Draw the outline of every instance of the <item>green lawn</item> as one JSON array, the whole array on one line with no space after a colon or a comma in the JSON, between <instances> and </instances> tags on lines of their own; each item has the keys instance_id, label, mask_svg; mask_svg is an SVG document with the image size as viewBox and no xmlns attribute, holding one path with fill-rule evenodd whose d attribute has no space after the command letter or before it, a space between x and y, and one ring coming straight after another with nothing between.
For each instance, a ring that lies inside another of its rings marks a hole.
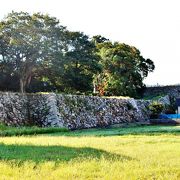
<instances>
[{"instance_id":1,"label":"green lawn","mask_svg":"<svg viewBox=\"0 0 180 180\"><path fill-rule=\"evenodd\" d=\"M145 126L141 127L119 128L98 129L94 129L69 132L58 132L50 134L27 136L0 137L0 179L37 179L73 179L116 179L139 179L156 179L169 180L180 179L180 126Z\"/></svg>"},{"instance_id":2,"label":"green lawn","mask_svg":"<svg viewBox=\"0 0 180 180\"><path fill-rule=\"evenodd\" d=\"M7 136L14 136L31 135L43 134L50 133L55 133L59 132L57 133L64 132L69 132L69 130L65 128L60 128L50 127L46 128L34 127L11 127L0 124L0 137Z\"/></svg>"}]
</instances>

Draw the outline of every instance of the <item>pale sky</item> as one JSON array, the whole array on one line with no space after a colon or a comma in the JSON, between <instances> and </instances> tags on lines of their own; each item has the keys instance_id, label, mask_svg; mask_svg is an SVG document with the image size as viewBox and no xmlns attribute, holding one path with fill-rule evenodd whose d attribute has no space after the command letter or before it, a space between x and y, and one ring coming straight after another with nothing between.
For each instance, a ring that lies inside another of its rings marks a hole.
<instances>
[{"instance_id":1,"label":"pale sky","mask_svg":"<svg viewBox=\"0 0 180 180\"><path fill-rule=\"evenodd\" d=\"M15 11L38 12L46 13L59 19L62 25L67 26L68 30L81 31L90 36L97 35L101 35L113 41L117 41L137 47L145 58L149 58L154 61L156 68L154 72L150 74L144 82L148 85L154 85L158 84L163 85L175 84L180 83L180 0L0 0L0 20L6 15L13 10Z\"/></svg>"}]
</instances>

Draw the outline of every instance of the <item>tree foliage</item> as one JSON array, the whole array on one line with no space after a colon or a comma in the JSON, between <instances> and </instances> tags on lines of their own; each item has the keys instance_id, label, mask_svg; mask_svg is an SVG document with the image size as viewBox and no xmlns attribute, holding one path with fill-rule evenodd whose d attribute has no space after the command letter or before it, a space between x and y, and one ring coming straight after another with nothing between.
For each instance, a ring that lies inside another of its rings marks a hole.
<instances>
[{"instance_id":1,"label":"tree foliage","mask_svg":"<svg viewBox=\"0 0 180 180\"><path fill-rule=\"evenodd\" d=\"M137 48L117 42L113 43L109 40L99 35L90 38L82 32L77 32L69 31L66 27L62 26L56 18L38 13L31 14L23 12L12 12L5 17L0 23L0 90L21 91L22 93L26 91L30 92L45 91L54 91L70 93L83 92L92 92L93 86L99 95L124 95L135 96L144 88L143 79L148 76L148 73L154 70L154 63L149 59L145 59Z\"/></svg>"},{"instance_id":2,"label":"tree foliage","mask_svg":"<svg viewBox=\"0 0 180 180\"><path fill-rule=\"evenodd\" d=\"M94 43L90 41L88 36L83 34L84 33L77 32L73 32L67 31L66 36L66 50L64 54L64 61L62 65L61 66L57 66L57 62L55 62L53 67L51 71L55 73L52 78L57 80L55 80L61 90L67 92L78 92L76 91L82 92L91 91L92 89L93 74L97 73L100 70L98 62L99 61L98 56L94 53L95 47Z\"/></svg>"},{"instance_id":3,"label":"tree foliage","mask_svg":"<svg viewBox=\"0 0 180 180\"><path fill-rule=\"evenodd\" d=\"M11 75L13 78L14 76L18 77L20 86L20 91L24 93L26 86L30 84L33 75L38 69L38 67L45 63L48 60L50 60L54 53L61 50L61 47L58 41L59 39L58 33L64 30L64 27L60 26L58 21L54 18L47 16L49 15L33 14L32 16L27 13L21 12L19 13L13 12L6 17L0 24L1 51L1 57L0 61L5 67L10 68L11 73L6 69Z\"/></svg>"},{"instance_id":4,"label":"tree foliage","mask_svg":"<svg viewBox=\"0 0 180 180\"><path fill-rule=\"evenodd\" d=\"M148 76L148 73L153 71L155 67L153 62L152 60L143 58L138 49L134 47L124 44L119 43L117 42L113 43L106 39L102 38L100 38L104 40L102 41L97 41L100 42L96 44L98 51L98 53L101 58L100 63L103 69L101 73L97 75L94 81L96 85L96 89L100 92L101 95L124 95L133 96L131 97L137 96L139 91L140 92L143 88L144 86L143 82L144 78Z\"/></svg>"}]
</instances>

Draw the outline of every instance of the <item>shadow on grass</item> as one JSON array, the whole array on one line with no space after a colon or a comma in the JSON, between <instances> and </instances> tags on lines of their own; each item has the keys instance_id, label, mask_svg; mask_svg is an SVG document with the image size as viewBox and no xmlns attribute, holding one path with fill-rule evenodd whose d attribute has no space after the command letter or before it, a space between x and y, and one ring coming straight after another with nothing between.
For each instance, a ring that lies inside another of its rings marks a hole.
<instances>
[{"instance_id":1,"label":"shadow on grass","mask_svg":"<svg viewBox=\"0 0 180 180\"><path fill-rule=\"evenodd\" d=\"M100 150L89 147L75 148L77 147L56 146L43 146L23 145L10 145L0 144L0 160L7 161L12 161L15 163L19 163L27 161L31 161L36 163L48 161L53 161L57 163L68 161L78 158L81 160L85 158L96 159L104 158L110 160L127 161L134 160L136 160L128 156L110 153L103 150Z\"/></svg>"}]
</instances>

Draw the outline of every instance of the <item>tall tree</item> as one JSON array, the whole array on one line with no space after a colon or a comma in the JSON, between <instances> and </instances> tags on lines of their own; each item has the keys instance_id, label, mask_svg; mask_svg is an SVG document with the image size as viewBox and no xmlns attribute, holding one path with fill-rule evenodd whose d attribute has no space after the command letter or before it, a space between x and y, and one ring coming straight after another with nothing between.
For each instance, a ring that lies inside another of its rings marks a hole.
<instances>
[{"instance_id":1,"label":"tall tree","mask_svg":"<svg viewBox=\"0 0 180 180\"><path fill-rule=\"evenodd\" d=\"M80 32L73 32L67 31L66 34L66 49L64 53L64 59L65 57L63 64L60 66L53 67L53 72L57 75L52 77L57 83L56 85L58 85L60 89L66 92L78 92L76 91L83 92L92 91L93 87L92 80L93 82L93 75L97 73L100 69L99 64L98 65L99 58L95 53L95 47L94 43L92 43L88 36ZM59 61L54 64L60 63L60 61ZM63 67L63 69L58 67ZM58 58L55 59L58 60Z\"/></svg>"},{"instance_id":2,"label":"tall tree","mask_svg":"<svg viewBox=\"0 0 180 180\"><path fill-rule=\"evenodd\" d=\"M152 60L143 58L138 49L134 47L125 44L117 43L119 42L112 43L107 40L104 42L97 43L96 47L98 48L98 53L101 58L100 65L101 63L103 71L97 76L96 77L94 81L95 81L97 90L99 91L101 95L126 95L136 97L138 93L144 86L143 81L145 77L147 77L148 73L153 71L155 67L153 62Z\"/></svg>"},{"instance_id":3,"label":"tall tree","mask_svg":"<svg viewBox=\"0 0 180 180\"><path fill-rule=\"evenodd\" d=\"M31 15L27 13L22 12L18 13L16 12L12 12L5 18L0 23L0 38L1 42L0 51L0 65L8 64L8 67L11 67L11 74L13 74L19 78L20 90L23 93L30 82L33 75L35 73L39 66L46 64L46 65L51 64L50 60L54 53L58 51L61 52L62 50L62 46L61 41L58 41L60 36L59 36L65 29L64 27L59 25L59 21L55 18L44 15L38 13Z\"/></svg>"}]
</instances>

